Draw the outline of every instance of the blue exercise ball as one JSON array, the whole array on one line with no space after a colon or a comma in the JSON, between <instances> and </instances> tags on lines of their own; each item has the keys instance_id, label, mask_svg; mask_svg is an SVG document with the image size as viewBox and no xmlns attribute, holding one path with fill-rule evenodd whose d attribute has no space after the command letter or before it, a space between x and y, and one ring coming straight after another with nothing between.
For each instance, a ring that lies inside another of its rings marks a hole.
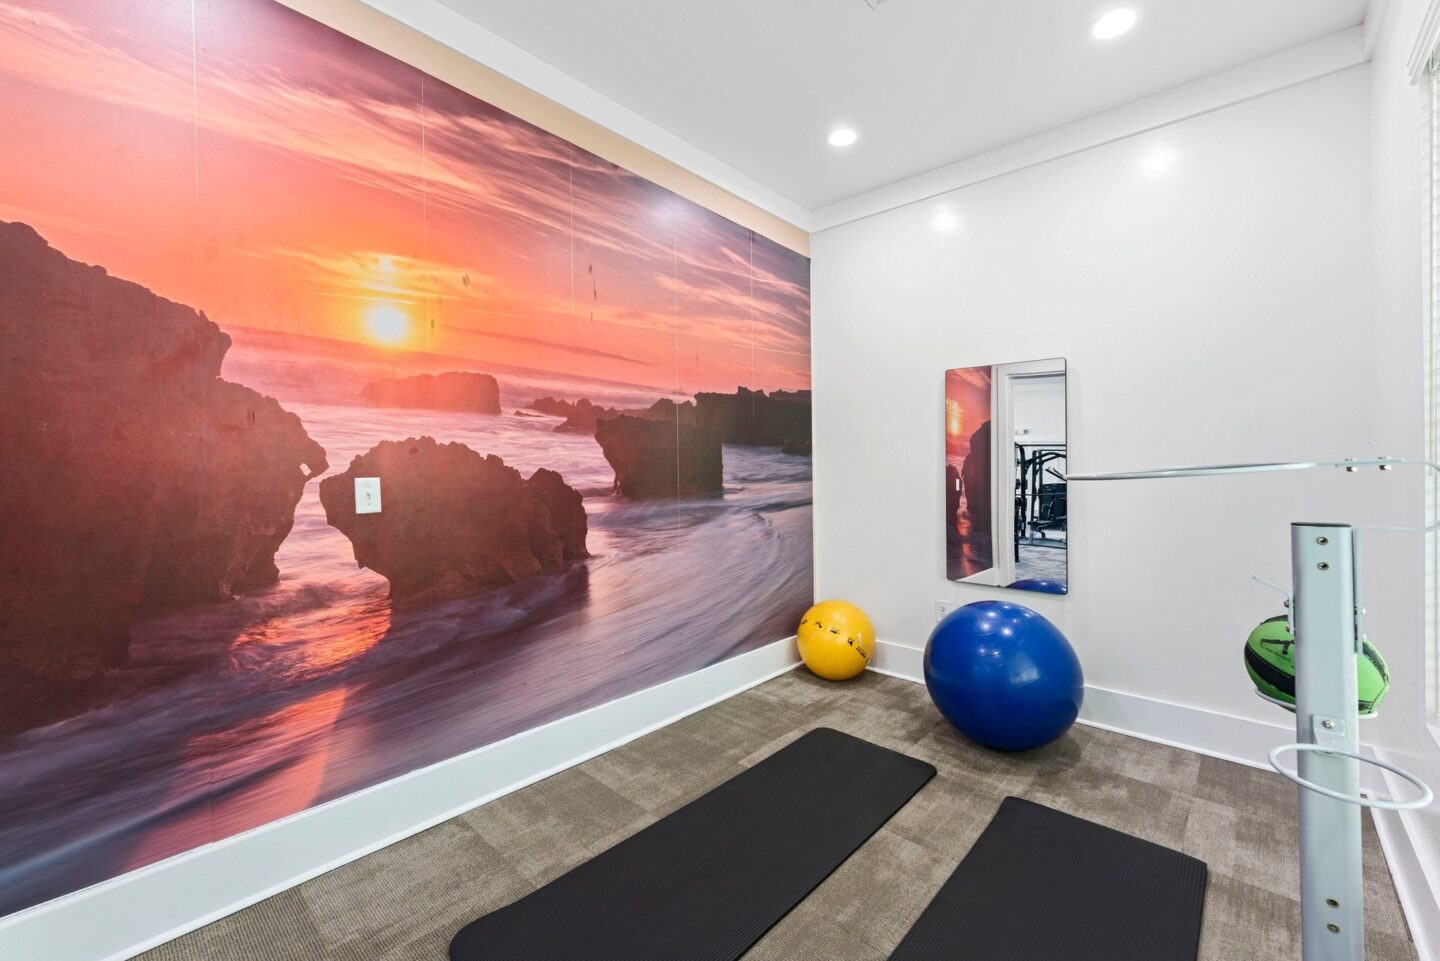
<instances>
[{"instance_id":1,"label":"blue exercise ball","mask_svg":"<svg viewBox=\"0 0 1440 961\"><path fill-rule=\"evenodd\" d=\"M1066 638L1051 622L1033 610L1007 601L985 600L962 606L945 617L932 632L925 651L924 671L927 687L937 708L962 733L985 746L1008 751L1028 750L1048 744L1064 734L1075 721L1083 701L1084 681L1080 662Z\"/></svg>"},{"instance_id":2,"label":"blue exercise ball","mask_svg":"<svg viewBox=\"0 0 1440 961\"><path fill-rule=\"evenodd\" d=\"M1052 594L1063 595L1069 593L1065 582L1047 578L1028 578L1015 581L1006 586L1012 589L1019 589Z\"/></svg>"}]
</instances>

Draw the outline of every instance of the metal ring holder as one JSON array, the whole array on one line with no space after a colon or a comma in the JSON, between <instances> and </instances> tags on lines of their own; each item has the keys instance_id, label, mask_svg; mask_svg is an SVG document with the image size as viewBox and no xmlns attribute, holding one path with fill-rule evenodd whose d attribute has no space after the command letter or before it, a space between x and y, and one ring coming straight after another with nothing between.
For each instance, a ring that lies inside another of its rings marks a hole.
<instances>
[{"instance_id":1,"label":"metal ring holder","mask_svg":"<svg viewBox=\"0 0 1440 961\"><path fill-rule=\"evenodd\" d=\"M1338 749L1313 743L1291 743L1277 746L1268 753L1269 762L1276 771L1300 787L1343 802L1364 807L1398 811L1419 809L1429 805L1434 797L1431 787L1416 776L1392 764L1351 751ZM1392 773L1420 789L1420 797L1404 801L1376 799L1337 791L1300 777L1298 772L1291 772L1279 763L1279 757L1286 753L1297 753L1306 751L1351 759L1383 769Z\"/></svg>"}]
</instances>

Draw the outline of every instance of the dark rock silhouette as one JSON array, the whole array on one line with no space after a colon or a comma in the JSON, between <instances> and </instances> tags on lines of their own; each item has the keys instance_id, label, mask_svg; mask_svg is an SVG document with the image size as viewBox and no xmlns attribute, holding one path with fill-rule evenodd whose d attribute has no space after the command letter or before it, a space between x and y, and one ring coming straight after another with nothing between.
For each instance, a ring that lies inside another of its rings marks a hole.
<instances>
[{"instance_id":1,"label":"dark rock silhouette","mask_svg":"<svg viewBox=\"0 0 1440 961\"><path fill-rule=\"evenodd\" d=\"M294 512L307 481L328 468L324 450L307 435L298 417L282 408L278 402L251 389L221 380L205 391L200 428L213 444L207 457L197 459L162 504L157 517L154 546L140 605L147 612L228 600L238 595L277 582L280 574L273 557L293 527ZM307 473L295 469L300 463L309 467Z\"/></svg>"},{"instance_id":2,"label":"dark rock silhouette","mask_svg":"<svg viewBox=\"0 0 1440 961\"><path fill-rule=\"evenodd\" d=\"M573 402L547 397L532 402L531 407L546 414L565 417L565 422L554 428L558 432L594 434L596 423L623 415L641 419L675 421L681 416L677 413L682 407L689 417L682 422L693 423L693 405L688 401L679 406L667 398L658 399L650 408L625 410L597 405L584 398Z\"/></svg>"},{"instance_id":3,"label":"dark rock silhouette","mask_svg":"<svg viewBox=\"0 0 1440 961\"><path fill-rule=\"evenodd\" d=\"M304 481L326 467L323 451L276 402L218 377L230 338L200 312L65 256L24 223L0 223L0 410L0 561L0 735L83 712L102 685L106 671L127 660L132 622L145 611L205 600L219 600L275 580L274 550L288 533Z\"/></svg>"},{"instance_id":4,"label":"dark rock silhouette","mask_svg":"<svg viewBox=\"0 0 1440 961\"><path fill-rule=\"evenodd\" d=\"M619 412L613 408L608 408L593 404L587 398L572 402L546 397L534 400L530 406L534 409L543 413L566 418L565 422L555 427L556 432L593 434L598 420L617 416Z\"/></svg>"},{"instance_id":5,"label":"dark rock silhouette","mask_svg":"<svg viewBox=\"0 0 1440 961\"><path fill-rule=\"evenodd\" d=\"M439 374L421 374L400 378L381 380L365 384L361 392L362 399L373 406L429 409L496 414L500 413L499 390L497 380L489 374L473 372L446 372Z\"/></svg>"},{"instance_id":6,"label":"dark rock silhouette","mask_svg":"<svg viewBox=\"0 0 1440 961\"><path fill-rule=\"evenodd\" d=\"M991 486L991 422L987 420L979 426L969 439L969 450L960 471L971 535L988 541L992 534Z\"/></svg>"},{"instance_id":7,"label":"dark rock silhouette","mask_svg":"<svg viewBox=\"0 0 1440 961\"><path fill-rule=\"evenodd\" d=\"M595 435L606 459L615 471L615 490L627 497L635 499L700 495L718 493L723 490L721 440L717 431L691 424L684 424L623 415L598 422Z\"/></svg>"},{"instance_id":8,"label":"dark rock silhouette","mask_svg":"<svg viewBox=\"0 0 1440 961\"><path fill-rule=\"evenodd\" d=\"M527 485L533 493L549 511L551 526L559 539L562 551L562 560L567 562L590 556L585 546L588 530L588 519L583 506L583 498L580 493L566 484L558 472L542 468L534 472L528 480Z\"/></svg>"},{"instance_id":9,"label":"dark rock silhouette","mask_svg":"<svg viewBox=\"0 0 1440 961\"><path fill-rule=\"evenodd\" d=\"M695 421L699 426L717 430L725 444L780 447L790 440L793 444L808 444L811 439L811 400L809 391L777 391L768 395L763 391L754 391L741 387L734 394L700 393L695 395Z\"/></svg>"},{"instance_id":10,"label":"dark rock silhouette","mask_svg":"<svg viewBox=\"0 0 1440 961\"><path fill-rule=\"evenodd\" d=\"M786 439L781 446L782 453L808 457L812 455L812 441L808 438L803 439L791 437Z\"/></svg>"},{"instance_id":11,"label":"dark rock silhouette","mask_svg":"<svg viewBox=\"0 0 1440 961\"><path fill-rule=\"evenodd\" d=\"M724 444L778 447L788 453L809 455L811 447L811 400L809 391L777 391L770 394L741 387L733 394L699 392L694 400L677 403L669 398L661 398L647 408L622 410L595 405L585 398L574 403L549 397L537 399L529 406L542 413L565 417L566 421L555 428L557 432L594 433L598 422L622 416L698 427L717 432Z\"/></svg>"},{"instance_id":12,"label":"dark rock silhouette","mask_svg":"<svg viewBox=\"0 0 1440 961\"><path fill-rule=\"evenodd\" d=\"M578 406L592 406L586 398L574 403L561 399L547 396L533 401L528 405L531 409L547 415L563 417L569 417Z\"/></svg>"},{"instance_id":13,"label":"dark rock silhouette","mask_svg":"<svg viewBox=\"0 0 1440 961\"><path fill-rule=\"evenodd\" d=\"M569 561L588 556L585 546L586 522L580 496L553 471L539 470L528 480L497 456L483 456L461 443L440 444L430 437L383 442L353 459L345 472L322 479L319 493L329 523L350 538L357 563L389 579L392 599L411 602L461 596L489 587L562 570ZM380 477L382 512L374 514L355 514L354 478Z\"/></svg>"},{"instance_id":14,"label":"dark rock silhouette","mask_svg":"<svg viewBox=\"0 0 1440 961\"><path fill-rule=\"evenodd\" d=\"M659 398L649 408L624 412L643 419L656 420L691 425L697 424L695 404L688 400L678 404L670 398Z\"/></svg>"},{"instance_id":15,"label":"dark rock silhouette","mask_svg":"<svg viewBox=\"0 0 1440 961\"><path fill-rule=\"evenodd\" d=\"M963 491L960 473L952 464L947 463L945 474L945 507L944 524L947 537L952 539L958 537L958 529L957 525L961 500Z\"/></svg>"}]
</instances>

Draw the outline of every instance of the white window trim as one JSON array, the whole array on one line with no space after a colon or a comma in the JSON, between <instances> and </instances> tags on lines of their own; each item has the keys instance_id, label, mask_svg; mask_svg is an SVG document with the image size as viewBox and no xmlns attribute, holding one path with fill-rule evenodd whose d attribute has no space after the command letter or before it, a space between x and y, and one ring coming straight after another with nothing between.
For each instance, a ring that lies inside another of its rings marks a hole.
<instances>
[{"instance_id":1,"label":"white window trim","mask_svg":"<svg viewBox=\"0 0 1440 961\"><path fill-rule=\"evenodd\" d=\"M1424 393L1426 458L1432 461L1440 461L1440 276L1440 61L1434 54L1435 44L1440 41L1440 15L1440 4L1432 3L1420 41L1428 44L1418 79L1422 95L1423 204L1424 314L1423 348L1425 361ZM1426 722L1432 736L1440 746L1440 535L1425 534L1425 631L1426 637L1425 704ZM1440 521L1440 486L1433 471L1426 471L1425 485L1426 525Z\"/></svg>"},{"instance_id":2,"label":"white window trim","mask_svg":"<svg viewBox=\"0 0 1440 961\"><path fill-rule=\"evenodd\" d=\"M1407 61L1408 74L1412 83L1419 83L1429 68L1437 47L1440 43L1440 2L1430 0L1424 13ZM1387 3L1375 3L1376 11L1373 18L1378 24L1386 12ZM1372 13L1367 11L1366 21L1372 20Z\"/></svg>"}]
</instances>

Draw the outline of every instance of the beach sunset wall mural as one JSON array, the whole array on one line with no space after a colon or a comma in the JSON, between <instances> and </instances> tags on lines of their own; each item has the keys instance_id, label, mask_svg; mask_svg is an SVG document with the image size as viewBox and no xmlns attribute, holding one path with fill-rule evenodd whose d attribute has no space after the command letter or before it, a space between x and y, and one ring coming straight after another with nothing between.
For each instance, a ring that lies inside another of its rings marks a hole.
<instances>
[{"instance_id":1,"label":"beach sunset wall mural","mask_svg":"<svg viewBox=\"0 0 1440 961\"><path fill-rule=\"evenodd\" d=\"M270 0L0 0L0 410L0 914L8 914L788 637L812 598L809 274L807 258ZM355 513L354 478L380 477L383 511Z\"/></svg>"}]
</instances>

